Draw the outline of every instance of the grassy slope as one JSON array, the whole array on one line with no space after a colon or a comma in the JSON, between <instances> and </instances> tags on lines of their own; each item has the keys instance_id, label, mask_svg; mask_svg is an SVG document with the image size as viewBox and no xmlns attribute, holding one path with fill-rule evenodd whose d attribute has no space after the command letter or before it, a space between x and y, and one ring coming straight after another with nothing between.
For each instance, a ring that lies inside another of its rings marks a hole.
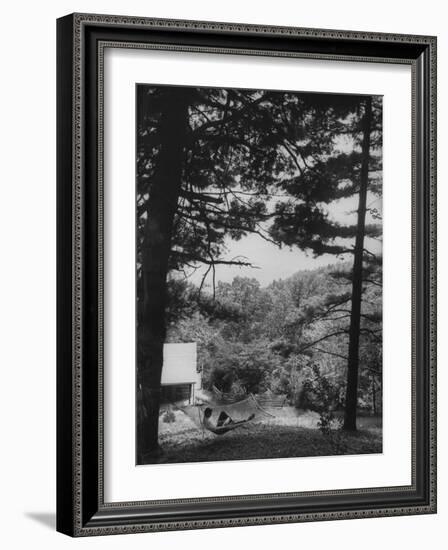
<instances>
[{"instance_id":1,"label":"grassy slope","mask_svg":"<svg viewBox=\"0 0 448 550\"><path fill-rule=\"evenodd\" d=\"M330 437L326 437L317 430L287 426L252 424L221 436L215 436L205 431L204 435L197 429L186 430L181 437L161 436L160 441L163 453L156 462L160 463L172 463L206 461L312 456L326 456L340 454L351 454L382 453L382 439L381 430L358 431L352 434L339 431L335 433Z\"/></svg>"}]
</instances>

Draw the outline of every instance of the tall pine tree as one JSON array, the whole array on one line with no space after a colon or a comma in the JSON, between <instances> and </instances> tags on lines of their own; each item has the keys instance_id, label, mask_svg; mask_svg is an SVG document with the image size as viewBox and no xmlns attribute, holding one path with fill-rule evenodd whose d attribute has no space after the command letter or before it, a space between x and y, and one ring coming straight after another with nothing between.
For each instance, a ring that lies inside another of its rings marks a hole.
<instances>
[{"instance_id":1,"label":"tall pine tree","mask_svg":"<svg viewBox=\"0 0 448 550\"><path fill-rule=\"evenodd\" d=\"M253 90L237 90L142 86L137 90L137 311L138 333L137 355L138 415L138 461L144 461L144 456L158 450L158 415L160 404L160 385L163 360L163 347L166 331L167 292L172 274L196 269L198 265L206 266L204 278L210 273L214 279L215 266L219 264L250 266L250 261L244 258L224 259L226 237L237 239L248 233L258 234L260 238L271 239L263 223L267 218L267 198L272 179L278 172L277 165L282 159L277 147L278 139L271 131L272 125L271 115L272 105L284 101L284 93Z\"/></svg>"},{"instance_id":2,"label":"tall pine tree","mask_svg":"<svg viewBox=\"0 0 448 550\"><path fill-rule=\"evenodd\" d=\"M364 266L377 256L365 248L366 237L377 238L381 237L381 227L374 223L366 224L367 199L381 195L381 98L346 96L341 103L324 96L310 105L302 124L300 136L291 124L284 124L285 150L290 159L291 177L286 177L280 186L287 192L287 197L276 204L276 215L270 233L275 240L286 245L310 250L317 256L329 254L353 258L353 268L348 272L339 275L350 279L351 291L327 298L325 306L330 313L344 304L350 303L350 324L348 332L347 381L344 430L356 430L356 422L360 337L363 332L368 337L378 338L377 331L361 326L362 312L362 297L365 287ZM351 204L357 199L356 222L349 224L340 222L330 214L338 210L338 205ZM330 333L322 339L333 337ZM341 335L339 330L334 336Z\"/></svg>"}]
</instances>

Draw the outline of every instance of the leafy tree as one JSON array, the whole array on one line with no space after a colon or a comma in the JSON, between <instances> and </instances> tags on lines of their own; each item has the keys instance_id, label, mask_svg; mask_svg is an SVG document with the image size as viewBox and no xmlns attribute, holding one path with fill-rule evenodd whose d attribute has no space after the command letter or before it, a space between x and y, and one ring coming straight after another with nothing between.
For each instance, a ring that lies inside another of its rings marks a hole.
<instances>
[{"instance_id":1,"label":"leafy tree","mask_svg":"<svg viewBox=\"0 0 448 550\"><path fill-rule=\"evenodd\" d=\"M266 316L271 308L271 298L268 292L260 289L260 284L255 278L239 277L235 277L231 283L219 283L216 291L215 298L217 302L227 309L232 306L238 308L238 316L234 321L230 320L226 323L225 331L228 338L246 343L261 336Z\"/></svg>"},{"instance_id":2,"label":"leafy tree","mask_svg":"<svg viewBox=\"0 0 448 550\"><path fill-rule=\"evenodd\" d=\"M221 346L217 349L212 361L214 365L211 374L210 382L222 391L227 392L231 391L232 387L236 384L243 390L245 394L254 393L260 393L266 390L269 386L269 382L271 374L277 367L280 361L278 355L272 351L269 342L261 340L255 340L250 343L232 342L226 341L225 346Z\"/></svg>"}]
</instances>

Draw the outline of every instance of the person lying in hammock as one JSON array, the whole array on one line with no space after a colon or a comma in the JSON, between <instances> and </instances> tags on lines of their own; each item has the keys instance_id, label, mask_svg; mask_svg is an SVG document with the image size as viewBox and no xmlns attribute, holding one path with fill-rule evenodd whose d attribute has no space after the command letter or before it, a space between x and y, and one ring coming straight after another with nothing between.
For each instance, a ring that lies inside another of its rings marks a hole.
<instances>
[{"instance_id":1,"label":"person lying in hammock","mask_svg":"<svg viewBox=\"0 0 448 550\"><path fill-rule=\"evenodd\" d=\"M239 427L248 422L254 418L255 414L251 414L248 418L240 421L234 421L225 411L221 411L221 412L215 425L211 419L213 411L211 408L207 407L204 412L203 424L205 428L214 433L218 435L221 435Z\"/></svg>"}]
</instances>

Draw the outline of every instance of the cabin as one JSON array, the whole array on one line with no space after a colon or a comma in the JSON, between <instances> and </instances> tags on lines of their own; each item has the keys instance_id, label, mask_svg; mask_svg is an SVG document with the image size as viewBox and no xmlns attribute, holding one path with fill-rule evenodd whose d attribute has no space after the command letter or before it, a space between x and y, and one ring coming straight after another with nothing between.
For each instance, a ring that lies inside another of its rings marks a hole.
<instances>
[{"instance_id":1,"label":"cabin","mask_svg":"<svg viewBox=\"0 0 448 550\"><path fill-rule=\"evenodd\" d=\"M164 345L162 374L161 383L161 404L182 402L190 404L194 403L195 396L195 392L201 389L202 381L202 375L197 363L197 343L169 343Z\"/></svg>"}]
</instances>

